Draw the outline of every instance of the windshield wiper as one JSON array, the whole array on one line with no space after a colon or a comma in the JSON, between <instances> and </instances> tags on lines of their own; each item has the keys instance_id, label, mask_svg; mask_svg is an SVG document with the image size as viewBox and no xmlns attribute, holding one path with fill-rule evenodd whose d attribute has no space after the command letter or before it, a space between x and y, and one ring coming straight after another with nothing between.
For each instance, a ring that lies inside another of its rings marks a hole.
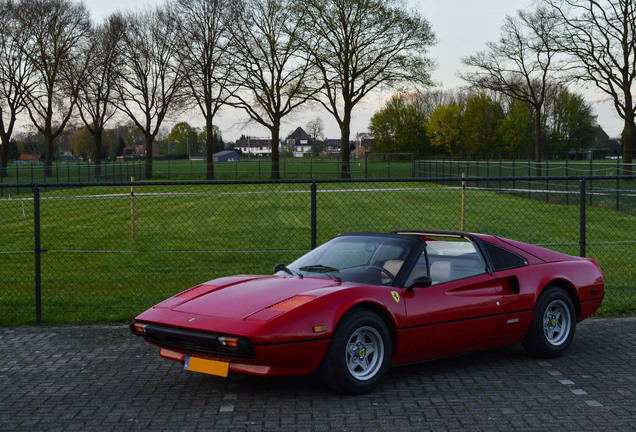
<instances>
[{"instance_id":1,"label":"windshield wiper","mask_svg":"<svg viewBox=\"0 0 636 432\"><path fill-rule=\"evenodd\" d=\"M323 273L325 274L339 283L342 279L335 273L339 273L339 269L328 266L322 265L312 265L310 266L306 266L299 268L299 270L317 273Z\"/></svg>"},{"instance_id":2,"label":"windshield wiper","mask_svg":"<svg viewBox=\"0 0 636 432\"><path fill-rule=\"evenodd\" d=\"M275 273L282 270L283 271L293 276L296 276L303 279L303 275L301 273L297 273L290 269L283 263L278 263L274 268L274 273Z\"/></svg>"}]
</instances>

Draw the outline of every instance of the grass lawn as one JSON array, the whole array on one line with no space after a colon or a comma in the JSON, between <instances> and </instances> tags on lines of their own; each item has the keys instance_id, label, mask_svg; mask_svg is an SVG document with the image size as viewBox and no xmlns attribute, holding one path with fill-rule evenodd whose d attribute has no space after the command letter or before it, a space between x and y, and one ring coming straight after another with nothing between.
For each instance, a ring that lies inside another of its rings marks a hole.
<instances>
[{"instance_id":1,"label":"grass lawn","mask_svg":"<svg viewBox=\"0 0 636 432\"><path fill-rule=\"evenodd\" d=\"M129 186L105 186L51 190L43 189L41 193L41 231L42 267L43 321L50 324L130 321L139 312L167 297L198 283L224 275L241 273L268 274L277 262L289 262L310 249L311 220L309 184L252 184L176 186L136 186L134 201L134 240L131 233L131 198ZM318 183L317 208L317 231L319 244L344 231L388 231L398 229L461 229L461 192L459 188L416 182L394 183ZM577 255L579 250L579 207L532 200L508 193L470 189L466 198L465 230L491 233ZM0 253L0 326L35 323L33 235L33 200L23 196L0 199L1 236ZM608 208L587 208L587 255L597 260L604 271L607 293L600 313L606 315L636 312L635 267L626 258L636 254L636 217Z\"/></svg>"},{"instance_id":2,"label":"grass lawn","mask_svg":"<svg viewBox=\"0 0 636 432\"><path fill-rule=\"evenodd\" d=\"M383 157L371 153L367 159L357 158L351 160L351 173L353 178L397 178L424 177L461 177L462 173L469 177L519 177L536 176L536 164L532 161L503 161L423 159L412 162L410 155L394 155ZM4 183L35 183L94 182L124 182L134 176L138 181L145 177L145 160L130 160L122 162L101 162L101 177L95 177L95 163L55 163L52 168L53 176L44 178L44 164L10 164L7 169L7 176L0 179ZM340 161L336 158L310 157L301 158L281 157L280 162L280 177L284 179L327 179L338 178L340 174ZM611 176L623 174L621 166L610 160L577 161L551 160L541 164L542 176ZM214 163L215 180L265 180L271 177L271 159L244 156L240 162ZM153 179L158 180L205 180L205 160L153 160ZM629 186L628 182L621 187Z\"/></svg>"}]
</instances>

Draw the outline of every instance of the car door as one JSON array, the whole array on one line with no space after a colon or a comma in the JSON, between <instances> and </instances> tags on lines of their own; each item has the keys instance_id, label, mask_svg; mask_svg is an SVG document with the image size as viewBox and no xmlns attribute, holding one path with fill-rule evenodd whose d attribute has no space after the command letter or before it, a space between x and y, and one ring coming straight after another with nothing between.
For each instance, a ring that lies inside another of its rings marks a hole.
<instances>
[{"instance_id":1,"label":"car door","mask_svg":"<svg viewBox=\"0 0 636 432\"><path fill-rule=\"evenodd\" d=\"M495 279L487 270L484 258L474 243L466 238L458 238L434 240L429 237L427 241L427 248L414 268L413 275L425 267L433 283L430 287L415 286L404 291L407 320L407 355L416 358L443 355L478 348L495 337L500 321L498 317L502 311L502 294L497 292Z\"/></svg>"}]
</instances>

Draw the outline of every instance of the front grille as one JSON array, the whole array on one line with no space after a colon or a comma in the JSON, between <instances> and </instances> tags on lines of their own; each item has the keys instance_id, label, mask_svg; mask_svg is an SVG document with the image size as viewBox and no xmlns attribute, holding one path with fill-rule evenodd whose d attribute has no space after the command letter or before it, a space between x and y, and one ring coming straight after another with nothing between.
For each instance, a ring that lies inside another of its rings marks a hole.
<instances>
[{"instance_id":1,"label":"front grille","mask_svg":"<svg viewBox=\"0 0 636 432\"><path fill-rule=\"evenodd\" d=\"M170 348L187 352L234 357L247 358L254 358L254 352L251 344L246 338L239 338L237 347L230 347L222 345L219 341L219 337L229 336L229 335L165 326L154 324L147 324L145 328L145 332L141 334L134 330L131 324L131 331L135 334L143 336L147 341L166 348Z\"/></svg>"}]
</instances>

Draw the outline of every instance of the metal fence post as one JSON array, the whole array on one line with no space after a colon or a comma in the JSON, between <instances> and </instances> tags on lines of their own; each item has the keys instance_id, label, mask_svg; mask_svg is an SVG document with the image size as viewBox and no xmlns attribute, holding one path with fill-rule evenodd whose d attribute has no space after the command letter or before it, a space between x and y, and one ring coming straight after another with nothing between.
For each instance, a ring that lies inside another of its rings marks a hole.
<instances>
[{"instance_id":1,"label":"metal fence post","mask_svg":"<svg viewBox=\"0 0 636 432\"><path fill-rule=\"evenodd\" d=\"M566 205L569 205L569 182L566 177L565 186L566 184L566 195L565 193L566 201ZM568 167L568 156L566 156L565 163L565 175L567 178L569 174Z\"/></svg>"},{"instance_id":2,"label":"metal fence post","mask_svg":"<svg viewBox=\"0 0 636 432\"><path fill-rule=\"evenodd\" d=\"M368 153L366 150L364 153L364 178L367 179L368 177Z\"/></svg>"},{"instance_id":3,"label":"metal fence post","mask_svg":"<svg viewBox=\"0 0 636 432\"><path fill-rule=\"evenodd\" d=\"M411 176L412 178L415 177L415 171L416 173L415 166L415 154L413 153L411 153L411 165L412 167L411 172Z\"/></svg>"},{"instance_id":4,"label":"metal fence post","mask_svg":"<svg viewBox=\"0 0 636 432\"><path fill-rule=\"evenodd\" d=\"M580 230L579 241L580 250L579 254L582 258L586 256L586 185L585 178L581 178L579 182L580 192L580 221L579 226Z\"/></svg>"},{"instance_id":5,"label":"metal fence post","mask_svg":"<svg viewBox=\"0 0 636 432\"><path fill-rule=\"evenodd\" d=\"M590 171L589 176L590 186L590 190L592 193L592 186L593 166L593 154L590 154L590 165L589 169ZM592 198L593 200L593 195L594 194L590 193L589 200L589 204L590 206L593 205Z\"/></svg>"},{"instance_id":6,"label":"metal fence post","mask_svg":"<svg viewBox=\"0 0 636 432\"><path fill-rule=\"evenodd\" d=\"M616 183L616 211L620 211L620 181L618 176L620 175L620 159L617 155L616 176L617 174Z\"/></svg>"},{"instance_id":7,"label":"metal fence post","mask_svg":"<svg viewBox=\"0 0 636 432\"><path fill-rule=\"evenodd\" d=\"M315 181L312 182L310 187L311 193L311 250L315 249L317 245L317 186Z\"/></svg>"},{"instance_id":8,"label":"metal fence post","mask_svg":"<svg viewBox=\"0 0 636 432\"><path fill-rule=\"evenodd\" d=\"M40 218L40 203L39 188L36 184L33 189L34 203L34 234L35 276L35 290L36 312L36 322L39 326L42 322L42 309L41 286L41 255Z\"/></svg>"}]
</instances>

